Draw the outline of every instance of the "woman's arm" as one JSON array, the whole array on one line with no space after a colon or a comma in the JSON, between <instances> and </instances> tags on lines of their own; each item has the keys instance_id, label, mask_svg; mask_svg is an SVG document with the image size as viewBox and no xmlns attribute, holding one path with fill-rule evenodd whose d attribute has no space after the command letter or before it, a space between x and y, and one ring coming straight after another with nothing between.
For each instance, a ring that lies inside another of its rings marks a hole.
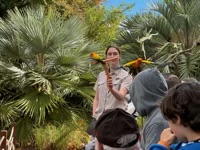
<instances>
[{"instance_id":1,"label":"woman's arm","mask_svg":"<svg viewBox=\"0 0 200 150\"><path fill-rule=\"evenodd\" d=\"M110 91L117 100L121 101L125 100L125 97L128 92L128 89L127 89L123 87L122 88L121 87L119 91L118 91L112 88Z\"/></svg>"},{"instance_id":2,"label":"woman's arm","mask_svg":"<svg viewBox=\"0 0 200 150\"><path fill-rule=\"evenodd\" d=\"M128 90L130 83L131 85L132 80L131 76L127 76L122 82L119 90L114 89L113 86L113 82L112 78L107 79L107 86L109 90L113 95L116 99L120 101L125 100L125 97L127 93L128 95Z\"/></svg>"},{"instance_id":3,"label":"woman's arm","mask_svg":"<svg viewBox=\"0 0 200 150\"><path fill-rule=\"evenodd\" d=\"M97 107L99 103L99 93L97 89L93 102L93 115L94 117L95 113Z\"/></svg>"}]
</instances>

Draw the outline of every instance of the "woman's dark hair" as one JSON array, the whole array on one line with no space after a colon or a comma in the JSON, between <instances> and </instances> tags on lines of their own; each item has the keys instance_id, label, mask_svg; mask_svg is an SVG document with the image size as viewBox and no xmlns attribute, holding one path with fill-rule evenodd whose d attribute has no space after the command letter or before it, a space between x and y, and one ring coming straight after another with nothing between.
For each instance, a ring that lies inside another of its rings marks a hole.
<instances>
[{"instance_id":1,"label":"woman's dark hair","mask_svg":"<svg viewBox=\"0 0 200 150\"><path fill-rule=\"evenodd\" d=\"M105 52L105 54L106 56L109 49L110 48L115 48L117 50L119 54L121 54L121 50L116 46L110 46L112 45L108 46Z\"/></svg>"},{"instance_id":2,"label":"woman's dark hair","mask_svg":"<svg viewBox=\"0 0 200 150\"><path fill-rule=\"evenodd\" d=\"M188 127L195 131L200 131L200 84L196 82L191 82L189 83L183 83L179 84L174 87L170 89L164 98L161 104L161 111L166 119L176 123L177 120L179 116L180 118L180 120L183 125L183 126Z\"/></svg>"}]
</instances>

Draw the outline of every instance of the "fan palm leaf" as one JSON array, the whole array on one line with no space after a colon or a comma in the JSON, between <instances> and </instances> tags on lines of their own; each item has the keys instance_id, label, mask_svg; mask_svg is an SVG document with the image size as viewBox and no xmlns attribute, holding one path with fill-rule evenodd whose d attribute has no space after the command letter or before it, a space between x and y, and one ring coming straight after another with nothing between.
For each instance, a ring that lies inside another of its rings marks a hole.
<instances>
[{"instance_id":1,"label":"fan palm leaf","mask_svg":"<svg viewBox=\"0 0 200 150\"><path fill-rule=\"evenodd\" d=\"M95 93L90 91L92 91L91 78L89 81L86 72L88 72L89 56L89 52L98 50L100 45L93 43L86 38L87 28L86 24L79 18L75 16L70 18L67 20L62 19L54 10L50 9L46 10L43 6L32 8L26 8L20 10L16 8L12 11L8 11L8 18L6 21L0 19L0 57L0 62L1 70L0 68L1 83L6 83L8 89L14 89L16 96L12 95L5 100L5 102L11 101L12 107L16 109L19 117L15 117L14 112L10 112L11 116L7 115L7 124L11 123L12 118L15 118L15 121L20 124L19 129L20 130L17 136L20 139L24 139L26 132L36 125L42 125L53 122L62 123L64 119L66 121L71 118L78 118L73 116L85 117L88 112L87 108L91 106L91 102ZM0 89L5 90L3 84L0 84ZM68 116L60 119L61 114ZM5 122L6 116L6 110L5 112L5 117L1 119Z\"/></svg>"},{"instance_id":2,"label":"fan palm leaf","mask_svg":"<svg viewBox=\"0 0 200 150\"><path fill-rule=\"evenodd\" d=\"M6 102L5 100L1 100L0 103L0 120L1 126L9 126L18 116L17 112L15 108L14 106L13 108L13 102Z\"/></svg>"},{"instance_id":3,"label":"fan palm leaf","mask_svg":"<svg viewBox=\"0 0 200 150\"><path fill-rule=\"evenodd\" d=\"M137 38L141 38L145 36L145 30L150 31L154 34L158 33L158 35L153 37L149 40L144 42L144 47L147 53L147 58L154 61L162 63L168 61L173 63L166 67L169 69L164 69L176 74L180 76L181 78L189 76L198 76L198 71L194 71L193 69L200 70L196 67L200 66L195 62L199 62L200 57L198 52L199 48L198 47L199 39L200 23L198 10L200 9L199 0L194 0L188 1L184 0L170 1L166 0L162 1L152 2L149 6L149 12L141 14L138 14L124 21L122 25L122 30L128 35L119 36L117 43L128 48L127 53L131 52L130 51L130 46L137 43L137 41L131 39L128 34L133 34ZM132 51L132 59L134 55L141 55L135 51ZM128 38L132 40L124 40Z\"/></svg>"}]
</instances>

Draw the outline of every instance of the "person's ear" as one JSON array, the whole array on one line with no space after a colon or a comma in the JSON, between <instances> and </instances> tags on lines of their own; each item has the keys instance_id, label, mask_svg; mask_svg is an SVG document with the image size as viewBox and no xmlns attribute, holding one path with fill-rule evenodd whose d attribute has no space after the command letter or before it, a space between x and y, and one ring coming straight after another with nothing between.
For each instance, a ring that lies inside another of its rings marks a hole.
<instances>
[{"instance_id":1,"label":"person's ear","mask_svg":"<svg viewBox=\"0 0 200 150\"><path fill-rule=\"evenodd\" d=\"M176 124L180 125L181 123L182 125L181 120L179 116L177 116L177 119Z\"/></svg>"}]
</instances>

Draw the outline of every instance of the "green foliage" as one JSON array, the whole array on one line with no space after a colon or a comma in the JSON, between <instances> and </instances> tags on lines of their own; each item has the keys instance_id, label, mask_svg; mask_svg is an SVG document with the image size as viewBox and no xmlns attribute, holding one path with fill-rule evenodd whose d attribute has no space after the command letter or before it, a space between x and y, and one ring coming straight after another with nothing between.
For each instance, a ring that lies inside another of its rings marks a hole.
<instances>
[{"instance_id":1,"label":"green foliage","mask_svg":"<svg viewBox=\"0 0 200 150\"><path fill-rule=\"evenodd\" d=\"M68 18L73 15L77 15L84 19L85 20L88 27L88 33L87 35L89 39L98 43L102 43L103 44L102 48L110 44L115 39L117 34L118 34L120 22L125 18L124 13L133 7L133 5L128 5L122 4L118 7L117 8L113 7L109 10L103 5L103 1L97 0L86 0L88 1L82 0L69 0L67 1L63 0L60 0L56 1L49 1L48 3L48 7L50 7L56 10L60 13L63 18Z\"/></svg>"},{"instance_id":2,"label":"green foliage","mask_svg":"<svg viewBox=\"0 0 200 150\"><path fill-rule=\"evenodd\" d=\"M112 43L112 42L116 37L119 33L119 25L122 20L125 19L124 13L133 7L133 4L127 5L123 3L118 7L117 8L113 7L112 8L108 10L103 4L104 0L86 0L88 1L82 0L55 0L57 1L51 0L35 0L33 1L27 0L20 2L16 0L7 0L2 6L3 8L3 5L8 5L9 7L10 8L6 7L4 11L6 12L7 10L12 9L15 7L22 8L26 6L31 6L39 4L43 4L46 8L50 8L59 13L64 19L68 19L70 17L74 15L77 15L85 19L88 27L88 33L87 35L89 39L98 43L103 43L102 48L106 47Z\"/></svg>"},{"instance_id":3,"label":"green foliage","mask_svg":"<svg viewBox=\"0 0 200 150\"><path fill-rule=\"evenodd\" d=\"M36 128L34 130L34 134L36 142L37 148L40 150L54 149L65 150L74 148L78 149L82 149L86 142L87 143L89 140L89 135L85 132L87 125L84 120L80 120L78 123L79 125L76 124L76 126L71 126L71 123L69 123L65 122L64 124L56 126L57 125L46 125L45 127L41 128L42 127Z\"/></svg>"},{"instance_id":4,"label":"green foliage","mask_svg":"<svg viewBox=\"0 0 200 150\"><path fill-rule=\"evenodd\" d=\"M15 109L12 104L14 103L12 102L6 102L3 100L1 100L0 103L0 115L1 113L0 118L1 126L5 125L6 126L7 126L13 122L14 120L14 118L16 118L18 114L17 114Z\"/></svg>"},{"instance_id":5,"label":"green foliage","mask_svg":"<svg viewBox=\"0 0 200 150\"><path fill-rule=\"evenodd\" d=\"M14 9L15 7L22 8L33 5L40 4L45 4L45 1L47 0L0 0L0 17L5 18L7 17L7 11L10 10Z\"/></svg>"},{"instance_id":6,"label":"green foliage","mask_svg":"<svg viewBox=\"0 0 200 150\"><path fill-rule=\"evenodd\" d=\"M90 114L91 106L94 94L93 87L90 83L95 80L88 72L89 56L90 51L99 49L99 46L89 41L86 36L87 34L87 25L78 17L72 17L67 20L62 19L58 13L50 8L47 10L41 6L42 7L28 8L19 10L17 8L13 11L9 11L7 20L0 19L0 75L1 77L0 82L1 104L5 107L0 107L0 120L2 127L9 126L11 122L15 121L17 128L17 140L22 143L25 143L33 137L31 129L39 125L41 126L47 123L62 123L68 120L74 119L78 116L87 119L87 115Z\"/></svg>"},{"instance_id":7,"label":"green foliage","mask_svg":"<svg viewBox=\"0 0 200 150\"><path fill-rule=\"evenodd\" d=\"M85 9L86 11L88 8L95 7L102 1L100 0L55 0L57 1L53 0L47 0L49 1L45 1L47 2L45 3L47 7L51 7L56 10L60 13L62 17L67 18L68 18L74 15L77 15L81 17L82 16L84 16Z\"/></svg>"},{"instance_id":8,"label":"green foliage","mask_svg":"<svg viewBox=\"0 0 200 150\"><path fill-rule=\"evenodd\" d=\"M200 26L199 15L198 10L200 9L199 0L184 1L186 0L168 1L163 1L155 2L151 3L150 7L149 12L133 16L123 22L123 28L118 39L116 43L124 48L129 56L127 55L127 60L143 56L141 44L139 41L144 37L151 31L152 37L145 41L143 43L147 58L148 59L158 62L158 63L169 62L169 65L162 69L162 71L169 72L173 73L177 75L181 78L190 77L190 76L194 77L199 78L199 64L200 60L199 43L199 36Z\"/></svg>"},{"instance_id":9,"label":"green foliage","mask_svg":"<svg viewBox=\"0 0 200 150\"><path fill-rule=\"evenodd\" d=\"M103 43L105 45L109 45L116 37L118 33L119 29L119 25L121 21L125 18L124 13L126 11L132 7L132 5L128 5L128 6L122 4L117 8L112 7L110 10L107 10L105 6L94 7L88 8L90 9L85 10L85 15L86 23L88 24L89 28L88 37L93 40L97 42Z\"/></svg>"},{"instance_id":10,"label":"green foliage","mask_svg":"<svg viewBox=\"0 0 200 150\"><path fill-rule=\"evenodd\" d=\"M140 116L139 115L136 119L138 125L140 130L142 130L143 127L145 122L145 118Z\"/></svg>"}]
</instances>

